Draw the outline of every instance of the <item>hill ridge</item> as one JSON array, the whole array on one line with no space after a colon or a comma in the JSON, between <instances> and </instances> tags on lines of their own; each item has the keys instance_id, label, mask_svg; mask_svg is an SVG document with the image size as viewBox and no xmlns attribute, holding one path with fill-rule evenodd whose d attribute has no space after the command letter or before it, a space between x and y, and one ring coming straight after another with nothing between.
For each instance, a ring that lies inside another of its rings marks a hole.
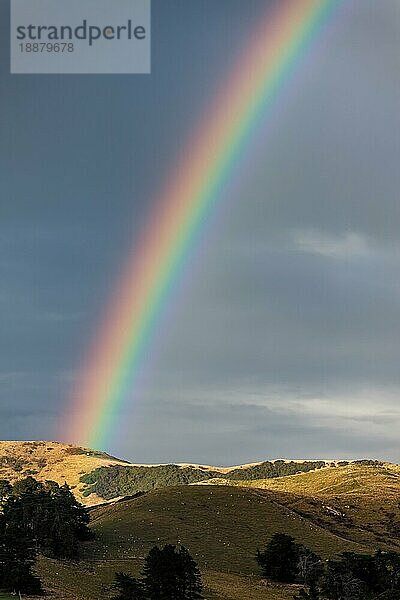
<instances>
[{"instance_id":1,"label":"hill ridge","mask_svg":"<svg viewBox=\"0 0 400 600\"><path fill-rule=\"evenodd\" d=\"M80 501L90 506L153 489L181 484L213 484L244 485L247 480L250 487L269 487L272 480L279 482L282 478L286 481L303 481L304 474L322 471L328 476L331 469L342 469L350 465L369 465L388 469L393 475L399 465L368 459L272 459L230 466L214 466L191 462L171 463L135 463L124 460L103 452L80 446L53 441L34 440L32 441L0 441L0 479L7 479L12 482L23 477L32 476L42 481L53 480L60 484L67 483ZM339 471L345 475L346 471Z\"/></svg>"}]
</instances>

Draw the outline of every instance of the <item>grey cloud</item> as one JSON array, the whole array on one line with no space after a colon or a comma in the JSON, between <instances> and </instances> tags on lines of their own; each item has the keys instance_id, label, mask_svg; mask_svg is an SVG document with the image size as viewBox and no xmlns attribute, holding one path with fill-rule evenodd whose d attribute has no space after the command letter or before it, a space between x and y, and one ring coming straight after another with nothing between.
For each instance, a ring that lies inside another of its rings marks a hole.
<instances>
[{"instance_id":1,"label":"grey cloud","mask_svg":"<svg viewBox=\"0 0 400 600\"><path fill-rule=\"evenodd\" d=\"M356 417L351 423L344 414L338 417L335 413L335 395L330 400L331 412L324 410L324 419L315 410L305 411L301 400L290 398L284 392L280 400L278 390L271 394L274 399L269 405L267 390L264 395L264 404L251 403L258 394L250 395L250 401L244 390L241 395L237 390L224 392L207 389L203 394L199 391L190 402L190 392L180 399L160 393L156 417L149 429L150 406L141 417L136 415L136 427L126 428L127 438L122 435L117 443L122 453L128 446L133 448L137 460L143 460L143 450L135 433L149 434L158 442L151 452L151 459L155 461L162 460L162 453L168 454L173 460L202 462L208 464L215 462L215 450L217 446L221 464L234 464L248 460L264 460L274 458L352 458L371 457L390 458L396 443L400 413L399 408L395 410L390 425L385 419L381 428L379 409L370 407L371 417L360 422ZM211 448L201 443L205 438L211 441ZM359 412L362 413L362 397L358 397ZM185 455L179 457L179 450L185 447ZM382 398L382 391L377 390L377 397ZM346 401L352 402L351 395Z\"/></svg>"},{"instance_id":2,"label":"grey cloud","mask_svg":"<svg viewBox=\"0 0 400 600\"><path fill-rule=\"evenodd\" d=\"M247 152L232 173L219 208L200 233L196 256L189 255L187 270L156 329L141 381L121 410L121 426L107 449L112 453L143 462L178 460L228 463L282 456L373 456L399 459L397 441L400 339L400 217L398 193L400 186L400 92L399 1L356 0L349 2L318 42L265 127L261 122ZM6 407L0 423L0 436L53 437L57 416L63 414L70 390L124 259L154 204L160 184L226 72L235 52L247 43L265 3L258 0L194 0L189 2L154 0L154 74L148 78L82 78L12 78L0 52L1 77L5 84L3 119L5 132L0 143L3 168L0 234L0 405ZM181 24L170 18L179 8L186 36L179 35ZM4 6L0 23L10 22ZM0 45L8 42L5 30ZM203 11L201 20L193 4Z\"/></svg>"}]
</instances>

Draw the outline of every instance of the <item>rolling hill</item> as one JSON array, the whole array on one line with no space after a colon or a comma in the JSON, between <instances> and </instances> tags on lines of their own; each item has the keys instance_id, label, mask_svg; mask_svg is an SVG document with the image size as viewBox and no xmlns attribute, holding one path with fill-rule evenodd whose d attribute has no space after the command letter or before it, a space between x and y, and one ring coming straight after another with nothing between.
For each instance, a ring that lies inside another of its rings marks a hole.
<instances>
[{"instance_id":1,"label":"rolling hill","mask_svg":"<svg viewBox=\"0 0 400 600\"><path fill-rule=\"evenodd\" d=\"M0 478L16 479L26 475L70 483L76 496L90 506L91 526L96 535L94 541L84 543L82 561L73 563L40 558L38 569L51 599L58 600L104 600L111 597L110 584L117 570L139 575L147 551L155 544L185 544L199 564L206 587L206 600L291 600L296 587L278 585L261 580L254 557L258 547L263 547L275 532L288 533L326 558L347 550L370 554L379 548L400 552L400 466L374 461L270 461L228 468L193 465L134 465L96 451L48 442L2 442L0 446Z\"/></svg>"},{"instance_id":2,"label":"rolling hill","mask_svg":"<svg viewBox=\"0 0 400 600\"><path fill-rule=\"evenodd\" d=\"M76 446L44 441L24 442L0 441L0 479L6 479L12 482L24 477L32 476L41 481L52 480L60 484L68 483L75 495L80 501L84 500L86 505L97 504L103 500L94 494L89 498L84 499L81 491L80 478L93 470L103 466L124 465L128 463L110 456L104 453Z\"/></svg>"},{"instance_id":3,"label":"rolling hill","mask_svg":"<svg viewBox=\"0 0 400 600\"><path fill-rule=\"evenodd\" d=\"M347 537L351 531L351 539L369 544L374 543L386 544L389 538L394 541L397 550L400 533L400 469L398 465L387 463L377 463L373 461L359 461L340 467L328 467L322 470L271 479L240 481L214 479L207 481L208 485L227 485L268 491L279 495L287 506L323 525L335 530L338 534Z\"/></svg>"},{"instance_id":4,"label":"rolling hill","mask_svg":"<svg viewBox=\"0 0 400 600\"><path fill-rule=\"evenodd\" d=\"M359 521L338 516L334 498L321 498L253 487L217 485L190 485L154 490L139 497L119 501L91 509L92 526L97 538L85 546L83 562L71 565L42 560L40 570L49 588L61 590L70 599L89 600L108 598L110 593L108 587L116 570L123 570L134 575L139 575L147 551L155 544L181 543L187 546L200 566L206 587L205 597L209 600L289 600L294 592L293 586L285 586L269 583L260 579L254 556L257 548L266 544L275 531L288 533L326 559L344 551L371 553L379 548L400 551L399 535L377 518L379 511L383 516L388 509L384 499L368 510L360 495L351 500L352 513L360 511Z\"/></svg>"},{"instance_id":5,"label":"rolling hill","mask_svg":"<svg viewBox=\"0 0 400 600\"><path fill-rule=\"evenodd\" d=\"M369 551L367 546L340 537L280 503L274 495L252 489L222 486L182 486L152 491L138 498L126 500L95 508L91 511L92 527L96 534L96 540L85 545L83 562L72 564L41 561L40 571L49 587L69 593L71 598L90 600L107 598L109 593L107 586L112 580L115 571L122 570L138 575L147 552L154 544L181 543L188 547L200 567L207 586L206 599L287 599L291 597L291 586L268 586L259 578L255 555L257 548L263 546L275 532L289 533L327 558L344 550Z\"/></svg>"},{"instance_id":6,"label":"rolling hill","mask_svg":"<svg viewBox=\"0 0 400 600\"><path fill-rule=\"evenodd\" d=\"M53 480L60 484L67 483L80 501L89 506L129 495L175 485L197 483L211 478L228 477L234 479L256 479L281 476L326 467L326 461L287 461L283 460L269 461L234 467L217 467L187 464L170 464L148 465L133 464L101 452L86 448L54 442L39 441L23 442L2 441L0 445L0 479L7 479L12 482L27 476L32 476L42 481Z\"/></svg>"}]
</instances>

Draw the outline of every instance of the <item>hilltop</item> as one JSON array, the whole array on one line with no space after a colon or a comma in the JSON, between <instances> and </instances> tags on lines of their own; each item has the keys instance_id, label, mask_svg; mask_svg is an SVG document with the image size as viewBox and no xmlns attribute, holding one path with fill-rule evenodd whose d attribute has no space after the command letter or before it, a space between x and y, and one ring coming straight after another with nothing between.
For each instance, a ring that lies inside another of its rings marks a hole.
<instances>
[{"instance_id":1,"label":"hilltop","mask_svg":"<svg viewBox=\"0 0 400 600\"><path fill-rule=\"evenodd\" d=\"M60 484L67 482L79 500L83 500L80 483L80 478L85 474L100 467L107 467L115 465L123 465L127 462L114 458L105 453L77 446L64 444L56 442L38 441L23 442L17 441L0 441L0 479L6 479L12 482L24 477L31 476L41 481L52 480ZM103 500L94 494L89 498L85 498L85 503L89 505L98 503Z\"/></svg>"},{"instance_id":2,"label":"hilltop","mask_svg":"<svg viewBox=\"0 0 400 600\"><path fill-rule=\"evenodd\" d=\"M339 497L348 498L354 495L362 495L376 497L378 491L380 496L391 497L399 495L400 475L400 465L369 460L359 460L361 461L346 462L340 466L328 466L323 469L282 477L246 480L244 478L239 481L231 478L229 473L222 479L209 480L208 484L219 484L240 485L249 487L295 493L300 495L324 497Z\"/></svg>"},{"instance_id":3,"label":"hilltop","mask_svg":"<svg viewBox=\"0 0 400 600\"><path fill-rule=\"evenodd\" d=\"M53 480L60 484L67 483L80 501L89 506L95 505L143 492L179 485L199 484L243 486L298 494L306 496L337 496L360 492L374 496L378 487L387 495L395 496L399 490L400 465L375 461L295 460L280 459L227 467L183 463L175 464L136 464L114 457L102 452L78 446L46 441L20 442L2 441L0 445L0 479L16 480L30 475L41 481Z\"/></svg>"},{"instance_id":4,"label":"hilltop","mask_svg":"<svg viewBox=\"0 0 400 600\"><path fill-rule=\"evenodd\" d=\"M89 506L144 491L176 485L196 483L213 478L222 477L245 479L296 473L300 471L323 467L327 464L323 461L278 461L241 465L234 467L216 467L185 463L149 465L134 464L99 451L78 446L46 441L1 441L0 446L0 479L7 479L12 482L24 477L32 476L41 481L52 480L60 484L67 483L80 501Z\"/></svg>"}]
</instances>

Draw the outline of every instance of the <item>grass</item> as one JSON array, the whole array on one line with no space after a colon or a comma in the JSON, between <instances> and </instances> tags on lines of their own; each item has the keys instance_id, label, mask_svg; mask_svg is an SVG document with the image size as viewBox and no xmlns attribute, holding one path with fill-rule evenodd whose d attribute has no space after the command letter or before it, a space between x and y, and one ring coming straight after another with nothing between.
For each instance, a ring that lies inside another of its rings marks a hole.
<instances>
[{"instance_id":1,"label":"grass","mask_svg":"<svg viewBox=\"0 0 400 600\"><path fill-rule=\"evenodd\" d=\"M13 595L6 593L1 593L0 591L0 600L14 600L18 599L19 600L19 595ZM27 596L23 595L21 595L22 600L23 599L28 598ZM29 600L35 600L35 598L31 596L30 595Z\"/></svg>"},{"instance_id":2,"label":"grass","mask_svg":"<svg viewBox=\"0 0 400 600\"><path fill-rule=\"evenodd\" d=\"M289 492L310 496L329 497L361 495L376 497L377 492L383 493L385 498L398 497L400 490L400 470L398 466L389 464L369 466L354 464L342 467L329 467L319 470L271 479L247 480L236 481L227 479L223 481L213 479L210 483L217 485L222 483L239 486L250 487Z\"/></svg>"},{"instance_id":3,"label":"grass","mask_svg":"<svg viewBox=\"0 0 400 600\"><path fill-rule=\"evenodd\" d=\"M209 571L202 576L207 588L206 599L213 600L227 599L231 600L289 600L293 597L294 593L298 591L301 586L272 584L259 578L239 575L230 573L229 574L218 572Z\"/></svg>"},{"instance_id":4,"label":"grass","mask_svg":"<svg viewBox=\"0 0 400 600\"><path fill-rule=\"evenodd\" d=\"M23 477L30 475L41 481L52 480L62 485L67 482L73 490L75 495L80 501L84 501L82 486L80 479L82 475L90 472L102 466L119 465L125 465L126 463L105 454L74 446L55 442L16 442L0 441L0 479L6 479L12 482ZM95 504L102 500L94 494L85 500L85 504Z\"/></svg>"},{"instance_id":5,"label":"grass","mask_svg":"<svg viewBox=\"0 0 400 600\"><path fill-rule=\"evenodd\" d=\"M64 595L55 595L66 600L102 600L111 596L109 587L116 571L122 570L136 576L140 574L147 551L155 544L181 543L188 547L200 567L205 585L205 599L210 600L290 600L296 588L271 584L261 580L254 557L258 547L263 547L275 532L288 533L326 559L344 551L372 553L379 548L400 550L398 530L400 515L398 500L400 470L393 466L348 465L273 480L251 481L244 485L236 480L235 485L195 485L155 490L143 496L93 508L91 514L96 540L85 545L83 562L73 564L42 560L39 569L48 587L54 590L62 590Z\"/></svg>"},{"instance_id":6,"label":"grass","mask_svg":"<svg viewBox=\"0 0 400 600\"><path fill-rule=\"evenodd\" d=\"M242 481L217 480L201 485L170 487L151 491L142 496L91 508L92 527L97 539L84 545L83 560L77 563L39 559L38 570L51 600L104 600L111 597L110 585L116 571L124 571L136 576L140 574L146 554L153 545L169 543L186 545L199 564L205 585L205 599L213 600L291 600L297 587L271 584L260 578L255 558L256 548L264 546L275 532L288 533L326 559L344 551L373 553L378 548L400 550L400 467L396 465L365 465L352 463L346 466L327 467L306 473L270 479ZM113 464L113 458L58 444L2 442L0 446L0 456L9 456L34 469L39 468L38 479L53 479L61 483L66 480L75 487L74 492L81 498L80 475L102 464ZM13 467L0 468L0 477ZM0 600L14 598L0 594ZM97 502L98 498L90 496L90 502Z\"/></svg>"},{"instance_id":7,"label":"grass","mask_svg":"<svg viewBox=\"0 0 400 600\"><path fill-rule=\"evenodd\" d=\"M275 531L288 533L326 558L346 550L367 551L365 546L341 538L277 502L275 498L257 490L232 487L192 486L182 486L151 492L142 497L97 508L92 511L92 526L96 534L96 540L85 545L84 560L80 563L72 564L41 560L39 571L50 588L63 590L67 597L82 600L100 600L110 597L109 586L116 571L121 570L139 576L147 552L154 544L181 543L187 546L200 567L206 586L205 597L210 600L240 600L286 600L291 598L293 589L286 586L266 586L259 577L255 556L257 548L265 545Z\"/></svg>"}]
</instances>

